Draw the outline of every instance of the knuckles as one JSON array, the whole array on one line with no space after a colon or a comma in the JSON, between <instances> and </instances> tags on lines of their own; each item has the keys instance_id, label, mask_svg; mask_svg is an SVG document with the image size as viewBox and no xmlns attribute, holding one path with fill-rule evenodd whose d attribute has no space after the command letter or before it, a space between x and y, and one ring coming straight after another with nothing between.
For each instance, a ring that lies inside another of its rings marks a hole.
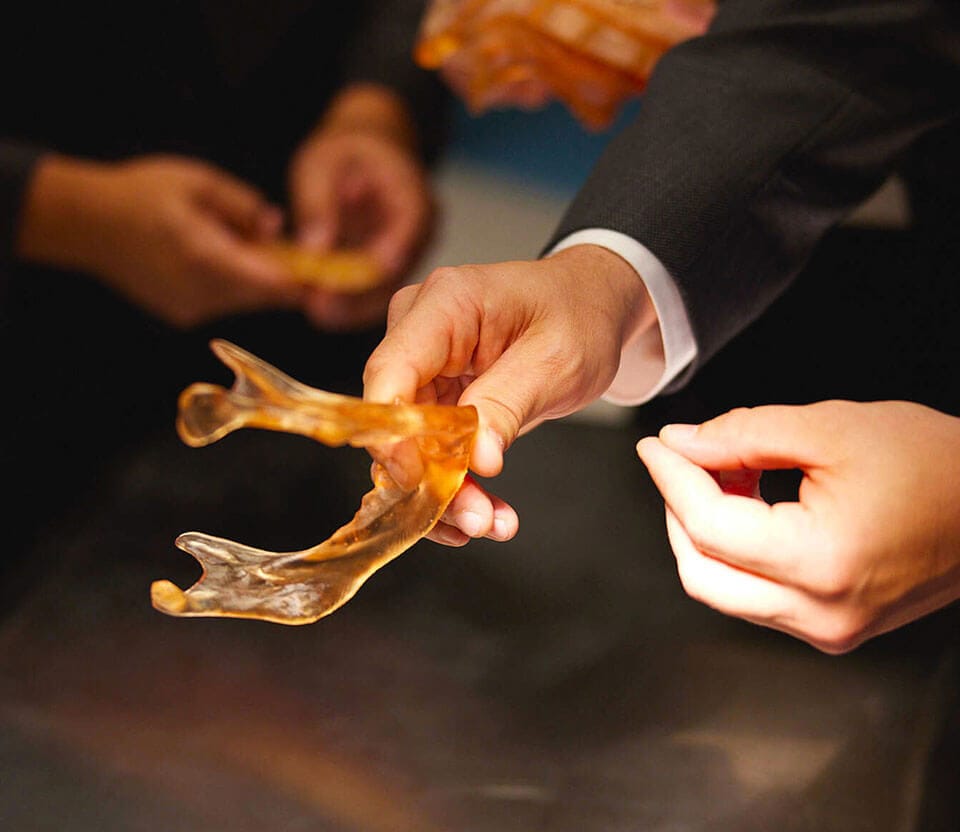
<instances>
[{"instance_id":1,"label":"knuckles","mask_svg":"<svg viewBox=\"0 0 960 832\"><path fill-rule=\"evenodd\" d=\"M432 292L445 290L449 286L462 284L471 279L474 270L469 266L441 266L432 270L423 281L424 290Z\"/></svg>"},{"instance_id":2,"label":"knuckles","mask_svg":"<svg viewBox=\"0 0 960 832\"><path fill-rule=\"evenodd\" d=\"M842 608L818 617L804 630L804 639L822 652L833 655L841 655L851 652L862 644L870 637L872 618L859 608Z\"/></svg>"}]
</instances>

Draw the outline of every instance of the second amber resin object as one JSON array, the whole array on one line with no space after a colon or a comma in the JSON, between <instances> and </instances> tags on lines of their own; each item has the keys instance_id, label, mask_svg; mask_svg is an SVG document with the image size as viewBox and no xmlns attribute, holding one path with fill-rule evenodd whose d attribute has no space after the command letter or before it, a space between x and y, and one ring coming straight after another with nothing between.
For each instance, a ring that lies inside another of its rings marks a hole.
<instances>
[{"instance_id":1,"label":"second amber resin object","mask_svg":"<svg viewBox=\"0 0 960 832\"><path fill-rule=\"evenodd\" d=\"M315 252L304 248L290 241L275 241L260 245L260 250L281 263L300 284L330 291L349 294L367 292L380 286L386 277L383 269L369 253L355 249L338 249L326 252Z\"/></svg>"},{"instance_id":2,"label":"second amber resin object","mask_svg":"<svg viewBox=\"0 0 960 832\"><path fill-rule=\"evenodd\" d=\"M196 532L181 534L175 543L199 561L204 574L186 591L166 580L155 581L150 589L153 607L172 616L211 616L249 618L288 624L312 623L346 603L370 575L413 545L432 529L463 482L478 427L475 408L440 405L376 404L308 387L227 341L217 340L210 345L218 357L236 373L232 388L200 383L189 386L180 397L177 428L183 441L192 446L208 445L240 427L252 427L302 434L331 446L377 447L384 450L404 442L405 484L399 484L379 463L373 466L373 490L365 495L353 519L317 546L297 552L272 552Z\"/></svg>"}]
</instances>

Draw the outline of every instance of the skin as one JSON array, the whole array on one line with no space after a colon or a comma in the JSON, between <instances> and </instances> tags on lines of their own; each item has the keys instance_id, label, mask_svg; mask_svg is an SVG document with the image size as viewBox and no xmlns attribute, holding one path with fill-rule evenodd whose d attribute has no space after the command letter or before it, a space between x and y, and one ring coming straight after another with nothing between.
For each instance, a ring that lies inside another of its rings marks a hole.
<instances>
[{"instance_id":1,"label":"skin","mask_svg":"<svg viewBox=\"0 0 960 832\"><path fill-rule=\"evenodd\" d=\"M641 280L630 265L607 249L592 245L575 246L541 260L442 268L431 273L423 283L402 288L391 301L386 336L369 358L364 373L364 399L375 402L434 402L476 406L480 426L469 468L480 477L493 477L502 470L504 452L519 436L545 421L574 413L599 397L614 379L623 346L630 336L656 325L655 312ZM519 523L515 509L468 478L429 538L456 547L477 536L506 541L516 534ZM401 482L406 468L402 448L389 453L373 452Z\"/></svg>"},{"instance_id":2,"label":"skin","mask_svg":"<svg viewBox=\"0 0 960 832\"><path fill-rule=\"evenodd\" d=\"M362 295L345 295L315 290L306 295L303 310L322 329L345 329L370 325L384 319L390 298L428 244L436 213L425 170L419 160L416 133L402 101L387 89L371 84L356 85L335 100L314 132L304 141L292 159L289 172L289 189L294 233L301 245L321 252L336 246L357 247L370 253L384 269L383 286Z\"/></svg>"},{"instance_id":3,"label":"skin","mask_svg":"<svg viewBox=\"0 0 960 832\"><path fill-rule=\"evenodd\" d=\"M179 156L142 156L110 164L51 153L40 160L28 186L17 239L17 254L23 261L76 270L98 279L135 304L173 326L186 329L238 312L297 307L320 328L332 330L364 327L382 319L390 295L425 244L432 217L430 195L407 113L401 101L386 88L365 84L344 89L291 159L289 170L290 217L251 186L206 161ZM286 224L303 245L321 251L340 245L353 245L370 251L384 265L384 286L363 295L349 297L296 284L283 267L257 249L255 244L278 238ZM357 217L375 218L361 225Z\"/></svg>"},{"instance_id":4,"label":"skin","mask_svg":"<svg viewBox=\"0 0 960 832\"><path fill-rule=\"evenodd\" d=\"M722 612L790 634L829 654L847 653L869 639L942 608L960 596L960 419L914 403L895 401L868 403L832 401L803 406L771 406L731 411L699 426L671 425L638 443L638 452L665 500L668 532L682 584L690 596ZM771 469L799 469L803 474L798 501L768 504L759 497L760 475Z\"/></svg>"}]
</instances>

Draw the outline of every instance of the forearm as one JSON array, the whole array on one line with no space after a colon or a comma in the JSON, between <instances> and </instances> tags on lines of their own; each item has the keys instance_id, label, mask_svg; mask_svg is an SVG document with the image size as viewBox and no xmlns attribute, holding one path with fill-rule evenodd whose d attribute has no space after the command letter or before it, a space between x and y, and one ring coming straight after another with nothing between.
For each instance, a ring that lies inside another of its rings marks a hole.
<instances>
[{"instance_id":1,"label":"forearm","mask_svg":"<svg viewBox=\"0 0 960 832\"><path fill-rule=\"evenodd\" d=\"M109 169L107 165L47 153L37 161L24 191L22 211L14 246L14 255L25 261L62 268L95 271L101 255L105 207L100 195Z\"/></svg>"},{"instance_id":2,"label":"forearm","mask_svg":"<svg viewBox=\"0 0 960 832\"><path fill-rule=\"evenodd\" d=\"M345 84L375 84L391 90L403 102L417 136L419 152L428 163L435 159L444 141L447 125L447 105L450 99L446 87L436 73L422 69L414 61L413 52L425 4L414 0L379 0L375 3L359 0L361 24L351 34L349 43L344 50L343 76Z\"/></svg>"},{"instance_id":3,"label":"forearm","mask_svg":"<svg viewBox=\"0 0 960 832\"><path fill-rule=\"evenodd\" d=\"M323 115L318 125L318 131L344 132L353 133L360 132L377 134L413 152L419 152L419 134L407 104L397 92L382 84L373 82L358 82L343 89L333 100Z\"/></svg>"}]
</instances>

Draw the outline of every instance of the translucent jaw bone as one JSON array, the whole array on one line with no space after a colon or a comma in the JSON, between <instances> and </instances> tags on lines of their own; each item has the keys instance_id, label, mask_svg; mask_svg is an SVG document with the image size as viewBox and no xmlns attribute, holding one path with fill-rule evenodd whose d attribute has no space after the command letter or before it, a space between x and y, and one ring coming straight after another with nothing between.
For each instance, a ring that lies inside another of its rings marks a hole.
<instances>
[{"instance_id":1,"label":"translucent jaw bone","mask_svg":"<svg viewBox=\"0 0 960 832\"><path fill-rule=\"evenodd\" d=\"M193 531L179 536L175 544L198 560L204 573L186 592L165 579L151 584L153 607L172 616L209 616L251 618L286 624L310 624L347 603L369 576L414 544L433 528L464 480L477 428L477 416L474 408L436 405L380 405L307 387L232 344L218 339L210 344L215 353L236 374L232 389L204 383L193 384L180 395L177 429L184 442L195 447L207 445L240 428L253 427L305 435L330 446L387 447L404 443L404 472L412 482L400 484L379 464L373 465L373 490L365 495L353 519L320 544L297 552L270 552Z\"/></svg>"}]
</instances>

